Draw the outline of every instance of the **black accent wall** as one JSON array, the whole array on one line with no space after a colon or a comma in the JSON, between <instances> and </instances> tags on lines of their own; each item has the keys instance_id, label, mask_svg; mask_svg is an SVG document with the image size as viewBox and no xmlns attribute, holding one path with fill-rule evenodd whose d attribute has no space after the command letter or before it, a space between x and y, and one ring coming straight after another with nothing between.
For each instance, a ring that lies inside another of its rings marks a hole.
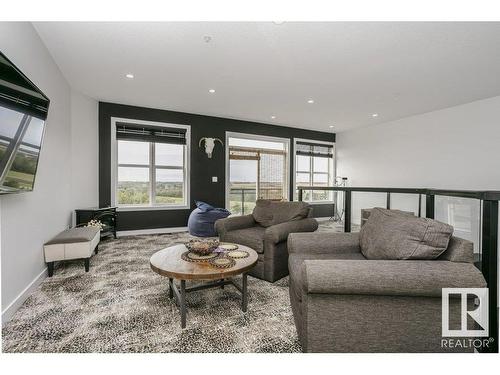
<instances>
[{"instance_id":1,"label":"black accent wall","mask_svg":"<svg viewBox=\"0 0 500 375\"><path fill-rule=\"evenodd\" d=\"M207 157L203 148L198 147L199 139L203 137L216 137L225 141L225 131L289 138L293 154L293 138L300 138L323 141L335 141L335 134L267 124L164 110L110 103L99 102L99 203L101 207L111 205L111 117L191 125L191 135L190 196L192 208L194 208L194 200L202 200L219 207L225 207L225 150L217 143L211 159ZM133 230L172 227L185 227L191 210L178 210L120 211L117 218L118 230ZM333 205L314 205L314 217L320 217L333 216ZM290 157L290 176L292 175L294 158ZM218 176L218 183L212 183L212 176ZM294 187L290 186L290 197L292 197Z\"/></svg>"}]
</instances>

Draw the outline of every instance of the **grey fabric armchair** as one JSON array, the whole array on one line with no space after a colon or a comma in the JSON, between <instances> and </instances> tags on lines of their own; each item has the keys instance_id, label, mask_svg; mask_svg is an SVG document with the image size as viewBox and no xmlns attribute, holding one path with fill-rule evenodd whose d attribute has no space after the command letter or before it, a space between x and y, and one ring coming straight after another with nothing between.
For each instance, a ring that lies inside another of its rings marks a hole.
<instances>
[{"instance_id":1,"label":"grey fabric armchair","mask_svg":"<svg viewBox=\"0 0 500 375\"><path fill-rule=\"evenodd\" d=\"M446 251L435 260L367 260L361 252L359 233L322 233L316 234L296 233L289 236L288 240L290 279L290 296L295 323L300 341L304 352L448 352L453 350L441 347L441 324L441 287L481 288L486 286L483 276L472 263L473 256L472 243L452 236ZM451 298L450 303L450 323L460 325L460 299ZM455 351L472 351L472 348L456 348Z\"/></svg>"},{"instance_id":2,"label":"grey fabric armchair","mask_svg":"<svg viewBox=\"0 0 500 375\"><path fill-rule=\"evenodd\" d=\"M249 215L230 217L216 221L215 227L221 241L237 243L251 247L258 253L258 261L256 266L248 273L258 278L272 282L288 275L288 261L287 240L289 233L304 232L314 232L318 227L318 222L312 217L312 209L306 202L280 202L258 201L253 214Z\"/></svg>"}]
</instances>

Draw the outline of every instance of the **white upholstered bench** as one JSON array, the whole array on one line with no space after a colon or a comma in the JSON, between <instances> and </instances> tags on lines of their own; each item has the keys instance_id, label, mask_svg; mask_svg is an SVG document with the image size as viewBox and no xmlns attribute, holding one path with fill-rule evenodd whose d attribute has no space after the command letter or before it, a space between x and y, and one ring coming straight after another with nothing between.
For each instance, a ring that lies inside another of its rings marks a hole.
<instances>
[{"instance_id":1,"label":"white upholstered bench","mask_svg":"<svg viewBox=\"0 0 500 375\"><path fill-rule=\"evenodd\" d=\"M98 246L100 239L100 229L97 227L80 227L65 230L49 241L44 244L44 251L45 261L48 267L48 271L49 277L52 277L54 269L54 262L57 261L75 259L84 259L85 271L89 272L90 258L93 252L98 253Z\"/></svg>"}]
</instances>

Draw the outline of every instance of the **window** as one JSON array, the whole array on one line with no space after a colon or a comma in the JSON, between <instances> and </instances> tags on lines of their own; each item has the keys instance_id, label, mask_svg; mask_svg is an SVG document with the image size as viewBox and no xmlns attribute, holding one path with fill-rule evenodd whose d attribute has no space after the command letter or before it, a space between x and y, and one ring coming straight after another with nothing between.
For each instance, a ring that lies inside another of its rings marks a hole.
<instances>
[{"instance_id":1,"label":"window","mask_svg":"<svg viewBox=\"0 0 500 375\"><path fill-rule=\"evenodd\" d=\"M182 125L163 124L133 120L113 119L113 131L116 137L113 167L115 172L112 193L113 200L118 207L123 207L140 209L163 208L189 208L189 175L188 171L189 163L189 127Z\"/></svg>"},{"instance_id":2,"label":"window","mask_svg":"<svg viewBox=\"0 0 500 375\"><path fill-rule=\"evenodd\" d=\"M226 133L226 142L229 146L227 150L227 172L228 178L226 195L227 199L226 206L233 214L248 214L252 212L257 199L287 200L289 187L288 180L288 155L289 143L288 139L236 133Z\"/></svg>"},{"instance_id":3,"label":"window","mask_svg":"<svg viewBox=\"0 0 500 375\"><path fill-rule=\"evenodd\" d=\"M334 155L333 151L334 147L333 143L296 139L294 140L295 160L295 187L300 186L315 186L320 187L332 186L334 182ZM308 190L303 190L303 200L305 201L318 203L325 202L329 203L333 201L333 191ZM298 189L294 191L298 200Z\"/></svg>"}]
</instances>

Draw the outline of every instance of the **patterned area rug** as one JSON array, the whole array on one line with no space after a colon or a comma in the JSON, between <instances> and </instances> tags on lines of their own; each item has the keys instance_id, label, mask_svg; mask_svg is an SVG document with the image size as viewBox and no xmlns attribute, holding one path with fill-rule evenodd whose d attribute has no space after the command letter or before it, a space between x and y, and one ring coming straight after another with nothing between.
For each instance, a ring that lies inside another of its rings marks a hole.
<instances>
[{"instance_id":1,"label":"patterned area rug","mask_svg":"<svg viewBox=\"0 0 500 375\"><path fill-rule=\"evenodd\" d=\"M180 329L180 315L175 301L168 298L167 279L152 272L149 265L149 258L156 251L179 242L184 242L191 238L186 232L173 234L133 236L100 242L99 253L91 258L90 272L85 273L82 260L62 263L57 266L53 277L45 279L2 329L2 347L4 352L301 352L300 346L293 321L288 292L288 277L271 284L252 277L248 277L249 305L246 315L241 310L241 296L233 286L227 286L223 289L210 289L187 294L187 329ZM320 231L335 230L330 222L321 225Z\"/></svg>"}]
</instances>

